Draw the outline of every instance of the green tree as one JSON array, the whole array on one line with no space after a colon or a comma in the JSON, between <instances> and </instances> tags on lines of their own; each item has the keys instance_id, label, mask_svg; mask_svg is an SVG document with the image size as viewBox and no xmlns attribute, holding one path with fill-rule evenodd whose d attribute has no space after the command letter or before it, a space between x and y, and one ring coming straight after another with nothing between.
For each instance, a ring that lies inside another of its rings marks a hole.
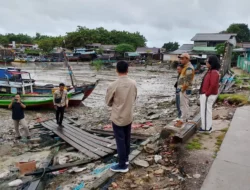
<instances>
[{"instance_id":1,"label":"green tree","mask_svg":"<svg viewBox=\"0 0 250 190\"><path fill-rule=\"evenodd\" d=\"M250 39L250 31L247 24L241 23L234 23L236 24L231 24L226 31L229 33L235 33L238 35L236 36L237 42L248 42Z\"/></svg>"},{"instance_id":2,"label":"green tree","mask_svg":"<svg viewBox=\"0 0 250 190\"><path fill-rule=\"evenodd\" d=\"M215 48L217 52L218 55L223 55L225 50L225 44L223 43L219 44L217 44Z\"/></svg>"},{"instance_id":3,"label":"green tree","mask_svg":"<svg viewBox=\"0 0 250 190\"><path fill-rule=\"evenodd\" d=\"M134 52L135 50L134 46L131 46L133 45L122 43L124 44L120 44L116 46L115 51L117 52L122 56L124 56L124 53L127 52Z\"/></svg>"},{"instance_id":4,"label":"green tree","mask_svg":"<svg viewBox=\"0 0 250 190\"><path fill-rule=\"evenodd\" d=\"M48 53L52 51L54 47L55 47L53 42L50 38L46 38L46 39L41 40L38 42L39 48L43 50L43 52Z\"/></svg>"},{"instance_id":5,"label":"green tree","mask_svg":"<svg viewBox=\"0 0 250 190\"><path fill-rule=\"evenodd\" d=\"M167 42L169 43L165 43L162 48L163 48L168 52L174 51L178 49L179 47L179 43L177 42Z\"/></svg>"},{"instance_id":6,"label":"green tree","mask_svg":"<svg viewBox=\"0 0 250 190\"><path fill-rule=\"evenodd\" d=\"M5 46L3 47L7 47L9 43L9 41L7 37L3 35L0 35L0 45Z\"/></svg>"}]
</instances>

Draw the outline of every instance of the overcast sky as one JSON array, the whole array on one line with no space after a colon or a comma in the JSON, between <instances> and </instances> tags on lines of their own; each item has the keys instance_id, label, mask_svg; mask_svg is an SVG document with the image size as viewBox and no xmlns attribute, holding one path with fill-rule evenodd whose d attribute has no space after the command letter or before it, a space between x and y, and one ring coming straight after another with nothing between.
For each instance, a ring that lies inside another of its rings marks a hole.
<instances>
[{"instance_id":1,"label":"overcast sky","mask_svg":"<svg viewBox=\"0 0 250 190\"><path fill-rule=\"evenodd\" d=\"M250 15L249 10L250 4L250 0L156 0L0 0L0 33L26 33L33 36L37 32L49 35L63 35L67 32L75 30L78 25L85 26L90 28L103 27L109 30L115 29L118 30L126 30L132 32L138 31L146 37L148 47L161 47L164 42L176 41L181 44L186 43L190 43L190 39L198 32L219 32L226 29L232 23L250 23Z\"/></svg>"}]
</instances>

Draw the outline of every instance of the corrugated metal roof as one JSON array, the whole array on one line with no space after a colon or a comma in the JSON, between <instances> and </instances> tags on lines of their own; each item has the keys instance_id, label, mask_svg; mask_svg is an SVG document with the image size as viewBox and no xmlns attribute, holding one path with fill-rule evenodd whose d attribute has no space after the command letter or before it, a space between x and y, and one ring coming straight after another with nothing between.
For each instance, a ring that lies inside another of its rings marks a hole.
<instances>
[{"instance_id":1,"label":"corrugated metal roof","mask_svg":"<svg viewBox=\"0 0 250 190\"><path fill-rule=\"evenodd\" d=\"M235 36L238 34L228 34L212 33L198 33L190 40L193 41L225 41L229 40L231 36Z\"/></svg>"},{"instance_id":2,"label":"corrugated metal roof","mask_svg":"<svg viewBox=\"0 0 250 190\"><path fill-rule=\"evenodd\" d=\"M192 51L194 45L192 44L183 44L179 49L172 52L169 54L178 54L187 53L191 51Z\"/></svg>"}]
</instances>

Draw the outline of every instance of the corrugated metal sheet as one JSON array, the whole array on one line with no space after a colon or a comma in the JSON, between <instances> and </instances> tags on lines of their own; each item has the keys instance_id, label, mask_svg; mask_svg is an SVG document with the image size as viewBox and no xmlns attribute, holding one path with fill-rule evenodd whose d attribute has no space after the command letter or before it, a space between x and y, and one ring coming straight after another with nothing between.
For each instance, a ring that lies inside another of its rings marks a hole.
<instances>
[{"instance_id":1,"label":"corrugated metal sheet","mask_svg":"<svg viewBox=\"0 0 250 190\"><path fill-rule=\"evenodd\" d=\"M176 55L184 53L188 53L188 52L192 51L194 45L192 44L183 44L179 49L172 52L169 54L175 54Z\"/></svg>"},{"instance_id":2,"label":"corrugated metal sheet","mask_svg":"<svg viewBox=\"0 0 250 190\"><path fill-rule=\"evenodd\" d=\"M238 34L227 34L211 33L198 33L190 40L193 41L225 41L229 40L231 36L235 36Z\"/></svg>"},{"instance_id":3,"label":"corrugated metal sheet","mask_svg":"<svg viewBox=\"0 0 250 190\"><path fill-rule=\"evenodd\" d=\"M161 48L154 48L142 47L138 47L136 51L136 52L141 53L158 53Z\"/></svg>"}]
</instances>

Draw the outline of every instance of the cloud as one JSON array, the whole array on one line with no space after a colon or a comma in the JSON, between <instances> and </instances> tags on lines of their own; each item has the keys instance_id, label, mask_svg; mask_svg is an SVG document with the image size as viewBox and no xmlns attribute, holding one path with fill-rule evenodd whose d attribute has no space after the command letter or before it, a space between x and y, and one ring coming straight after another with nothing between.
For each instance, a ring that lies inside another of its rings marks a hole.
<instances>
[{"instance_id":1,"label":"cloud","mask_svg":"<svg viewBox=\"0 0 250 190\"><path fill-rule=\"evenodd\" d=\"M67 32L75 30L78 25L85 26L90 28L103 27L110 30L114 29L121 30L126 30L132 32L138 31L146 37L148 41L148 46L161 47L165 42L172 41L178 41L180 44L185 43L190 43L190 39L198 32L218 32L226 29L232 23L249 23L250 18L247 14L250 1L246 0L231 1L225 0L156 0L152 1L138 0L59 0L23 0L21 1L4 1L0 2L0 33L26 33L34 36L36 32L51 35L63 35Z\"/></svg>"}]
</instances>

